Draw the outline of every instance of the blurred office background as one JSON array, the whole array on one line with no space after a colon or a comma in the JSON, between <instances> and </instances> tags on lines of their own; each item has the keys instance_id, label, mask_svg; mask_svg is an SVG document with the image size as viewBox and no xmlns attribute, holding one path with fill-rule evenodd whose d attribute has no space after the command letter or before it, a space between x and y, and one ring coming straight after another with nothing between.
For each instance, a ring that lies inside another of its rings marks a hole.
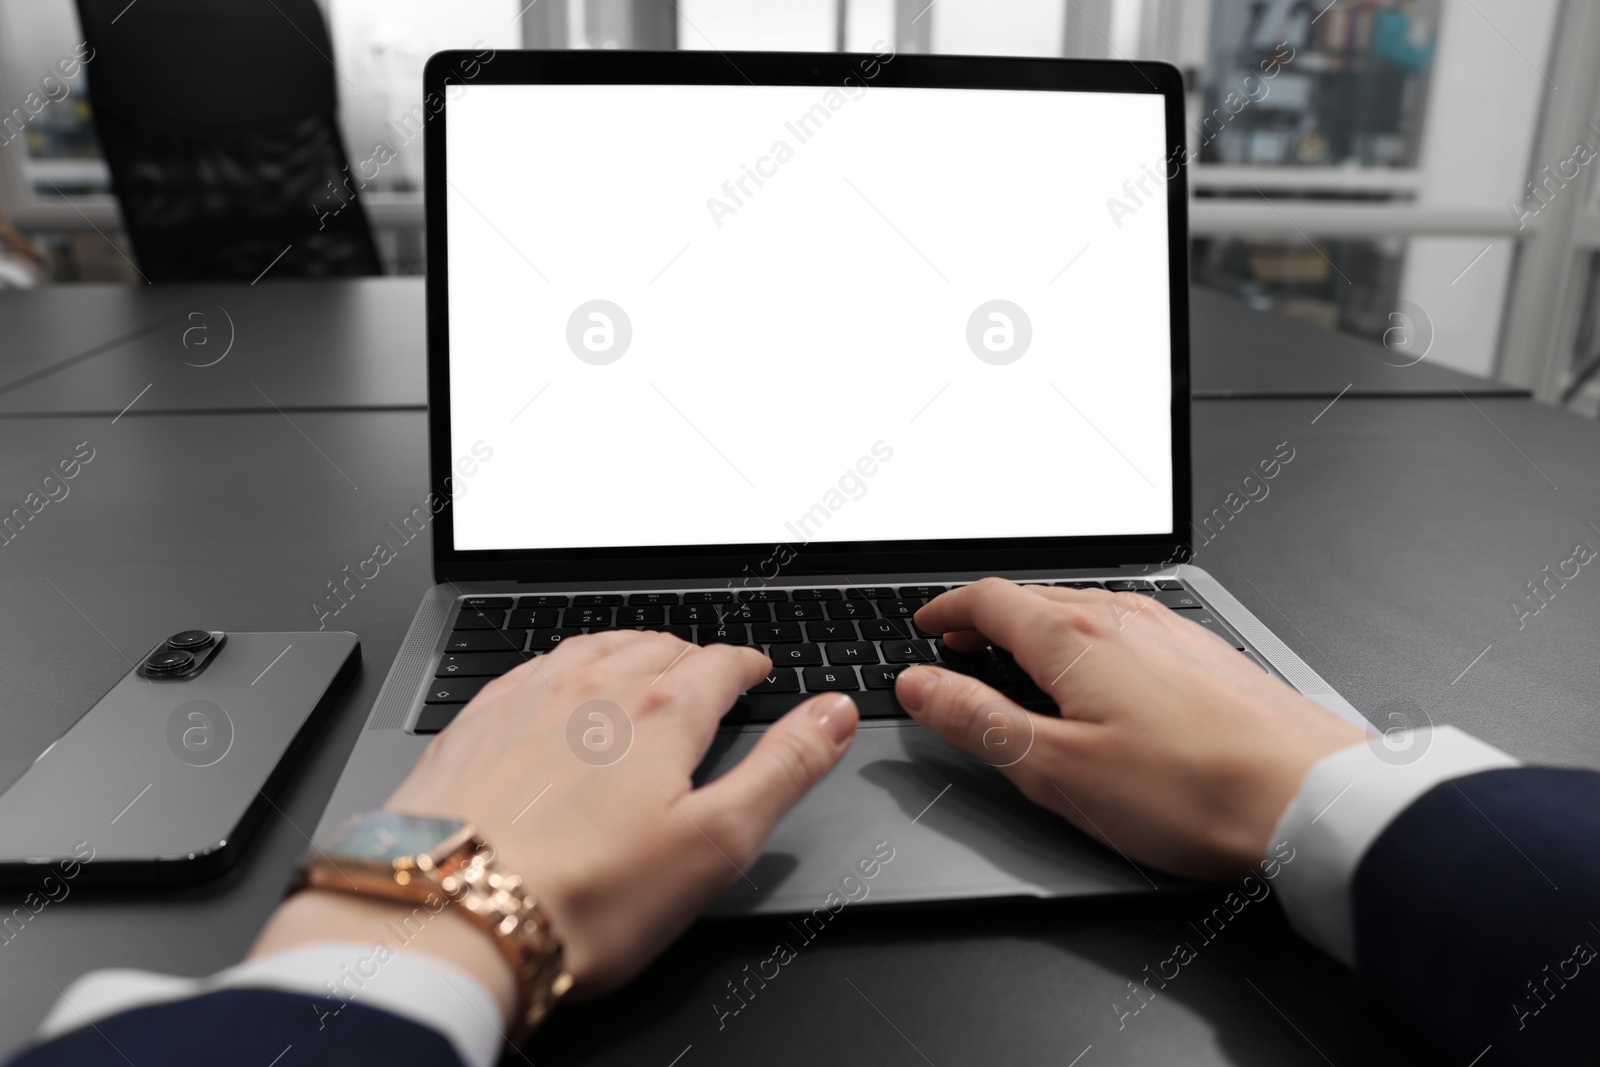
<instances>
[{"instance_id":1,"label":"blurred office background","mask_svg":"<svg viewBox=\"0 0 1600 1067\"><path fill-rule=\"evenodd\" d=\"M1396 327L1434 330L1430 359L1467 372L1530 386L1539 396L1594 415L1600 401L1600 207L1589 163L1600 143L1600 6L1586 0L711 0L316 0L328 32L344 146L351 161L367 158L414 113L425 58L443 47L847 50L1157 59L1178 65L1189 85L1194 280L1258 307L1375 340ZM51 282L139 280L89 103L93 62L0 149L0 209L45 255L41 273ZM9 114L84 38L74 0L0 0L0 100ZM420 140L401 147L361 195L384 273L419 274L423 265ZM1282 67L1263 89L1259 72L1276 56Z\"/></svg>"}]
</instances>

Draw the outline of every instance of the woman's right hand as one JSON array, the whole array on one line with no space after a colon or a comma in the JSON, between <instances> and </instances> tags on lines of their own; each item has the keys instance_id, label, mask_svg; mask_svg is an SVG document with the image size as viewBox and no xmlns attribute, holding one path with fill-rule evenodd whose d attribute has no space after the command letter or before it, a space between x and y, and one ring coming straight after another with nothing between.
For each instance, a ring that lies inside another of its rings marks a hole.
<instances>
[{"instance_id":1,"label":"woman's right hand","mask_svg":"<svg viewBox=\"0 0 1600 1067\"><path fill-rule=\"evenodd\" d=\"M921 608L915 620L923 631L942 633L953 651L974 651L989 643L1007 650L1059 707L1060 718L1028 712L980 681L942 668L921 665L901 672L896 695L913 718L954 745L1000 767L1025 795L1138 862L1188 877L1223 878L1256 866L1266 853L1271 834L1306 773L1321 757L1364 740L1365 733L1272 677L1221 639L1151 598L1132 593L1031 586L990 578L946 593Z\"/></svg>"}]
</instances>

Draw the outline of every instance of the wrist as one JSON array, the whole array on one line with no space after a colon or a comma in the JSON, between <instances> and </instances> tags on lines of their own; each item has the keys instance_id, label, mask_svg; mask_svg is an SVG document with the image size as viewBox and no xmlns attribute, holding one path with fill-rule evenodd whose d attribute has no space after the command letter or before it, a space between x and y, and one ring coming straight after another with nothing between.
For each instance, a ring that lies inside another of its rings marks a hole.
<instances>
[{"instance_id":1,"label":"wrist","mask_svg":"<svg viewBox=\"0 0 1600 1067\"><path fill-rule=\"evenodd\" d=\"M387 953L418 952L444 961L477 980L492 996L499 1010L501 1029L507 1025L516 1001L516 981L511 967L488 934L455 911L456 906L446 903L436 911L425 904L413 905L308 888L286 899L268 920L249 955L254 959L310 944L337 941L381 946Z\"/></svg>"}]
</instances>

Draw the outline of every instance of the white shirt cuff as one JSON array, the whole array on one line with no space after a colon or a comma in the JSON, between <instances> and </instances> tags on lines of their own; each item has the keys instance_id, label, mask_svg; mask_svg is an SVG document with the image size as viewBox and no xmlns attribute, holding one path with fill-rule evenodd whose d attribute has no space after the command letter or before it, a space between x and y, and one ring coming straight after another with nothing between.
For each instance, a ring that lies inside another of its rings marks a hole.
<instances>
[{"instance_id":1,"label":"white shirt cuff","mask_svg":"<svg viewBox=\"0 0 1600 1067\"><path fill-rule=\"evenodd\" d=\"M319 995L325 1002L324 1026L331 1024L346 1003L358 1003L403 1017L446 1036L468 1067L491 1067L498 1060L502 1036L497 1024L499 1008L481 982L442 959L419 951L378 954L376 946L332 942L309 945L247 961L208 977L193 980L131 969L104 969L86 974L69 985L39 1027L39 1040L49 1040L102 1019L129 1010L201 996L221 989L246 988Z\"/></svg>"},{"instance_id":2,"label":"white shirt cuff","mask_svg":"<svg viewBox=\"0 0 1600 1067\"><path fill-rule=\"evenodd\" d=\"M1439 784L1487 770L1518 766L1517 760L1451 726L1372 734L1367 744L1354 745L1326 756L1312 767L1278 824L1272 843L1286 842L1293 848L1292 861L1282 865L1277 886L1290 923L1302 936L1354 969L1355 961L1351 883L1363 855L1388 825L1417 799Z\"/></svg>"}]
</instances>

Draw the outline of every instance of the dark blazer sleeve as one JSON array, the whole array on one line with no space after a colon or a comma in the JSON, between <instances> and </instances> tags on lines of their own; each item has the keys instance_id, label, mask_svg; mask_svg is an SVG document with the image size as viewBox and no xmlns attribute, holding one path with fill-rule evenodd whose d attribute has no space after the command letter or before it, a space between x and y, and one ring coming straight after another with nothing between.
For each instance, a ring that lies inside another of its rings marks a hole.
<instances>
[{"instance_id":1,"label":"dark blazer sleeve","mask_svg":"<svg viewBox=\"0 0 1600 1067\"><path fill-rule=\"evenodd\" d=\"M1370 993L1454 1062L1463 1065L1600 1063L1600 773L1570 769L1514 768L1486 772L1442 784L1418 799L1385 828L1357 866L1351 892L1357 972Z\"/></svg>"},{"instance_id":2,"label":"dark blazer sleeve","mask_svg":"<svg viewBox=\"0 0 1600 1067\"><path fill-rule=\"evenodd\" d=\"M354 1002L346 1003L336 1015L326 1012L327 997L270 990L224 989L200 997L135 1009L103 1019L20 1053L9 1067L127 1067L128 1063L169 1067L212 1067L219 1064L273 1064L282 1055L281 1067L354 1067L414 1063L437 1067L465 1067L457 1051L443 1035L414 1021Z\"/></svg>"}]
</instances>

